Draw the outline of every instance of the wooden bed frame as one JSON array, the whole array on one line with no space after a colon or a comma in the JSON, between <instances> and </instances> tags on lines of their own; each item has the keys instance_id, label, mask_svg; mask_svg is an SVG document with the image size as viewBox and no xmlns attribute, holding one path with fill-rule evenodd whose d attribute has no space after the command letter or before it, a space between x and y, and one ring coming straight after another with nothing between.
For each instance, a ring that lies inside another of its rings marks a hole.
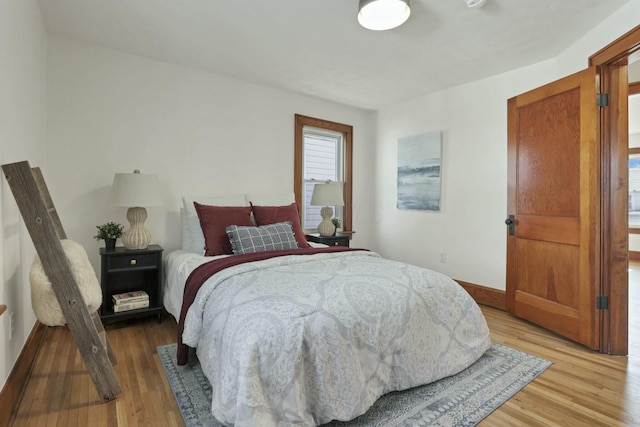
<instances>
[{"instance_id":1,"label":"wooden bed frame","mask_svg":"<svg viewBox=\"0 0 640 427\"><path fill-rule=\"evenodd\" d=\"M98 312L89 313L59 239L66 239L66 234L56 210L41 172L39 168L31 168L26 160L18 163L4 164L2 168L46 274L49 279L66 321L102 402L110 401L123 392L113 367L116 363L115 356L108 341Z\"/></svg>"}]
</instances>

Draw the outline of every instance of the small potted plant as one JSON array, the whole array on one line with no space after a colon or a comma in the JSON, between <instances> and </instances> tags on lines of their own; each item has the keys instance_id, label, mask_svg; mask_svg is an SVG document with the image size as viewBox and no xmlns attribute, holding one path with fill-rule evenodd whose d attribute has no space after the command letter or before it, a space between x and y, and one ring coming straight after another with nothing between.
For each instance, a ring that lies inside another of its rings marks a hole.
<instances>
[{"instance_id":1,"label":"small potted plant","mask_svg":"<svg viewBox=\"0 0 640 427\"><path fill-rule=\"evenodd\" d=\"M115 247L117 238L121 237L123 233L123 225L113 222L109 222L102 225L95 226L99 232L93 237L97 240L105 240L105 246L107 250L113 250Z\"/></svg>"},{"instance_id":2,"label":"small potted plant","mask_svg":"<svg viewBox=\"0 0 640 427\"><path fill-rule=\"evenodd\" d=\"M341 227L341 219L337 217L333 217L331 220L331 221L335 227L335 229L333 235L335 235L337 230L337 229Z\"/></svg>"}]
</instances>

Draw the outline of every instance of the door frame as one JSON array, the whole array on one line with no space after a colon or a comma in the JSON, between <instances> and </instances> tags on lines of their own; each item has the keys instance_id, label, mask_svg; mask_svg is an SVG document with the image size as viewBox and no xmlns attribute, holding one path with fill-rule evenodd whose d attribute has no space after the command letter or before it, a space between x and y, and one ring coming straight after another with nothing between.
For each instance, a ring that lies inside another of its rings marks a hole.
<instances>
[{"instance_id":1,"label":"door frame","mask_svg":"<svg viewBox=\"0 0 640 427\"><path fill-rule=\"evenodd\" d=\"M609 94L609 105L601 110L601 198L602 202L601 243L601 285L600 294L609 297L609 310L601 310L601 351L610 354L628 354L628 99L629 87L627 71L627 64L640 58L640 26L637 26L590 57L588 66L597 66L599 92Z\"/></svg>"}]
</instances>

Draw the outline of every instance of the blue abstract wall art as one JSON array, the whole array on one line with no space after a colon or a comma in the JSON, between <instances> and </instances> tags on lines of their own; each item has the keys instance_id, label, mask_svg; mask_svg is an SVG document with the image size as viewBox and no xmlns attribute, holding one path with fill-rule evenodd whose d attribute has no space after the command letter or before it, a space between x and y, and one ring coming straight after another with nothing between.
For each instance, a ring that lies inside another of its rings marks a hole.
<instances>
[{"instance_id":1,"label":"blue abstract wall art","mask_svg":"<svg viewBox=\"0 0 640 427\"><path fill-rule=\"evenodd\" d=\"M442 132L438 131L424 134L398 138L397 192L397 208L436 211L440 211L441 205L441 175L442 153Z\"/></svg>"}]
</instances>

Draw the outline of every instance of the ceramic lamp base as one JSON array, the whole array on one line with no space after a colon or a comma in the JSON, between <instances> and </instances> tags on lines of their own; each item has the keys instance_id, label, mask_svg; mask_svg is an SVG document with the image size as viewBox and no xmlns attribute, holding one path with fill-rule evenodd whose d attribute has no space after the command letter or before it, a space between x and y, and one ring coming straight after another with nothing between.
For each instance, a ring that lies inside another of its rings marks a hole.
<instances>
[{"instance_id":1,"label":"ceramic lamp base","mask_svg":"<svg viewBox=\"0 0 640 427\"><path fill-rule=\"evenodd\" d=\"M151 233L144 227L144 223L147 218L147 212L145 207L132 207L127 210L127 218L130 223L130 229L125 232L121 238L122 242L126 249L135 250L145 249L149 246L151 239Z\"/></svg>"},{"instance_id":2,"label":"ceramic lamp base","mask_svg":"<svg viewBox=\"0 0 640 427\"><path fill-rule=\"evenodd\" d=\"M320 212L322 219L321 223L319 224L317 229L319 234L324 237L331 236L335 233L336 229L335 225L331 222L331 218L333 215L333 207L323 207Z\"/></svg>"}]
</instances>

